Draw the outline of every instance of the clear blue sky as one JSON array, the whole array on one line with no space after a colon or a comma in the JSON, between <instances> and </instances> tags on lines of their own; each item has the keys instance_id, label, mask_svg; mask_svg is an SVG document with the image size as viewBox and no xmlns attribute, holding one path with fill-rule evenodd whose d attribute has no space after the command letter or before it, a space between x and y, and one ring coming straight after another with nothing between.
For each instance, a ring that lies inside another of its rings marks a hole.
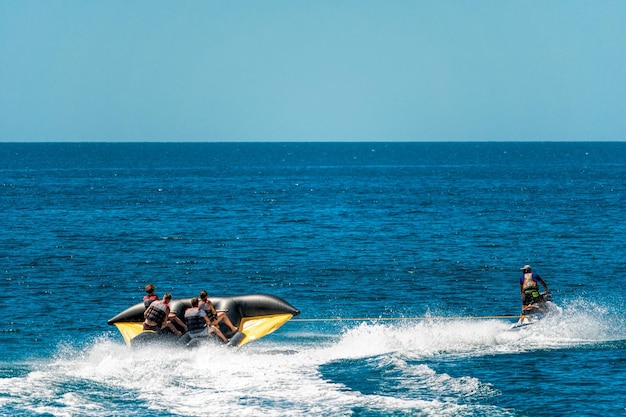
<instances>
[{"instance_id":1,"label":"clear blue sky","mask_svg":"<svg viewBox=\"0 0 626 417\"><path fill-rule=\"evenodd\" d=\"M102 1L0 0L0 141L305 141L626 140L626 0L477 1L381 1L355 0L208 1L112 0Z\"/></svg>"}]
</instances>

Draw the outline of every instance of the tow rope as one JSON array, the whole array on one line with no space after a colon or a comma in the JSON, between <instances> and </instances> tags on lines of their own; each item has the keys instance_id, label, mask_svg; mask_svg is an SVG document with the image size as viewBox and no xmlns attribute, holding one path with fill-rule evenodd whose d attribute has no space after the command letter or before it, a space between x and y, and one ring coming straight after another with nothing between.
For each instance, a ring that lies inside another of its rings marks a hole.
<instances>
[{"instance_id":1,"label":"tow rope","mask_svg":"<svg viewBox=\"0 0 626 417\"><path fill-rule=\"evenodd\" d=\"M365 317L343 318L312 318L308 319L304 318L295 318L290 320L290 322L316 322L339 321L424 321L431 320L429 321L448 320L462 320L485 319L515 319L521 317L518 315L493 315L489 316L467 316L445 317Z\"/></svg>"}]
</instances>

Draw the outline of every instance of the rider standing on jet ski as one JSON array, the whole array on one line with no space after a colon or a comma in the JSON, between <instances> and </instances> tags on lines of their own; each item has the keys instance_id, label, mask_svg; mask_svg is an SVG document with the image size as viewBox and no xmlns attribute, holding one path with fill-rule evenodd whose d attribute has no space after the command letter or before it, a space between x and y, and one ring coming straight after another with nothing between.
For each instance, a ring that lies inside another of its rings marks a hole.
<instances>
[{"instance_id":1,"label":"rider standing on jet ski","mask_svg":"<svg viewBox=\"0 0 626 417\"><path fill-rule=\"evenodd\" d=\"M545 293L549 293L548 287L544 280L536 273L532 272L532 269L530 265L526 265L521 268L522 272L522 276L520 278L520 289L523 306L527 306L536 303L544 303L543 295L539 293L538 282L545 288Z\"/></svg>"}]
</instances>

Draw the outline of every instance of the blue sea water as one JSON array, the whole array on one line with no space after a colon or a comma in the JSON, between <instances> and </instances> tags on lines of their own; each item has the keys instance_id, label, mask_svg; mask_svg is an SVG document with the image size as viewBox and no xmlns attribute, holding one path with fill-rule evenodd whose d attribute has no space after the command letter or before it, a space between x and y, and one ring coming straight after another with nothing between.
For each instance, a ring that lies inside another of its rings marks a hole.
<instances>
[{"instance_id":1,"label":"blue sea water","mask_svg":"<svg viewBox=\"0 0 626 417\"><path fill-rule=\"evenodd\" d=\"M0 285L0 415L21 416L338 416L626 416L625 248L626 244L626 143L45 143L33 144L1 143L0 148ZM192 350L158 347L131 351L107 319L141 300L146 283L155 283L158 293L171 292L175 298L195 296L202 288L217 296L267 292L284 298L303 312L274 333L237 350L215 345ZM547 282L562 313L519 331L508 331L519 311L519 267L529 263Z\"/></svg>"}]
</instances>

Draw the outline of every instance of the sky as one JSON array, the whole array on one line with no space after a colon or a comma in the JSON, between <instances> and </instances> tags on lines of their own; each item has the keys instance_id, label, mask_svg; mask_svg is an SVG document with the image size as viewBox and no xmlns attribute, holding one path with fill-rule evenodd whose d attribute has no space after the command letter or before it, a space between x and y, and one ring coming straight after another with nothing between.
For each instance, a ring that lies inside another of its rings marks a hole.
<instances>
[{"instance_id":1,"label":"sky","mask_svg":"<svg viewBox=\"0 0 626 417\"><path fill-rule=\"evenodd\" d=\"M342 1L310 0L221 1L105 0L0 0L0 142L80 141L512 141L626 141L626 0L594 0L531 1L431 0Z\"/></svg>"}]
</instances>

